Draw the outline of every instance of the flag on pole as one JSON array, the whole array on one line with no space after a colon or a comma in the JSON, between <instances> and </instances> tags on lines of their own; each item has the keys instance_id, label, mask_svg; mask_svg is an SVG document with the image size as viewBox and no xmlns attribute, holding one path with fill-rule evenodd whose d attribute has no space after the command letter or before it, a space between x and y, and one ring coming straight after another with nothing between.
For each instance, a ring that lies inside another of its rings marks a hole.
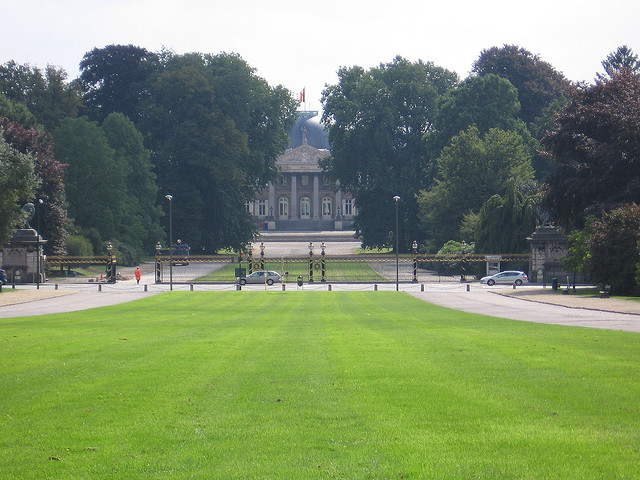
<instances>
[{"instance_id":1,"label":"flag on pole","mask_svg":"<svg viewBox=\"0 0 640 480\"><path fill-rule=\"evenodd\" d=\"M305 93L306 88L306 86L300 93L300 103L304 103L306 100L306 91Z\"/></svg>"}]
</instances>

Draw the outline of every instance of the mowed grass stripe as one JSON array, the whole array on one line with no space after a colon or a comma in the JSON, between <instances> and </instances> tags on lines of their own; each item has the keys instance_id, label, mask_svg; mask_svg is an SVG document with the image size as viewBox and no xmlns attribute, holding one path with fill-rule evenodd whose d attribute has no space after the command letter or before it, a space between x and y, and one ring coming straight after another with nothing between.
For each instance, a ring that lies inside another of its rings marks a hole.
<instances>
[{"instance_id":1,"label":"mowed grass stripe","mask_svg":"<svg viewBox=\"0 0 640 480\"><path fill-rule=\"evenodd\" d=\"M72 314L4 320L0 323L0 429L0 478L402 478L637 478L640 417L639 334L529 324L467 314L433 306L396 292L171 292L128 304Z\"/></svg>"}]
</instances>

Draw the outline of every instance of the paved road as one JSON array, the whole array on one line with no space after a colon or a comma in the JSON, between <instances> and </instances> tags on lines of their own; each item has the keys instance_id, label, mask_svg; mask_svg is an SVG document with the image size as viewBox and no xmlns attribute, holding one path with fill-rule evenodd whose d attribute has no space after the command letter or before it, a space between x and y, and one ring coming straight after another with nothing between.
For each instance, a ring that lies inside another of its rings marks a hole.
<instances>
[{"instance_id":1,"label":"paved road","mask_svg":"<svg viewBox=\"0 0 640 480\"><path fill-rule=\"evenodd\" d=\"M563 295L539 288L520 289L515 291L510 287L489 287L473 284L466 290L466 285L456 284L428 284L423 287L419 284L403 283L399 289L427 302L463 311L517 320L562 325L640 332L640 303L610 299L586 299L570 295ZM61 285L58 290L51 284L42 285L39 291L33 286L22 286L17 291L0 294L0 318L61 313L116 304L146 297L169 289L169 285L154 285L153 274L143 276L140 286L130 280L111 285L101 285L99 292L97 285L85 284ZM327 290L338 291L374 291L395 290L395 284L339 284L331 285L319 283L306 284L301 288L294 283L290 283L286 285L286 292ZM235 285L194 285L194 291L235 291ZM263 291L265 286L243 286L243 292ZM181 284L173 286L175 291L190 291L190 285ZM271 291L282 291L282 284L266 288ZM6 304L13 301L22 303Z\"/></svg>"}]
</instances>

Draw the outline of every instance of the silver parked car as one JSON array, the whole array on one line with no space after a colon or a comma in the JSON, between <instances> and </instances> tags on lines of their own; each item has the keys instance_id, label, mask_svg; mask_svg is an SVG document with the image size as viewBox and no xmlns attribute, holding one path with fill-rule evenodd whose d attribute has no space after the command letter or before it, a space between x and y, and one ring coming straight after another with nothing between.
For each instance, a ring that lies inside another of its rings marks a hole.
<instances>
[{"instance_id":1,"label":"silver parked car","mask_svg":"<svg viewBox=\"0 0 640 480\"><path fill-rule=\"evenodd\" d=\"M528 278L525 272L519 271L504 271L499 273L481 278L480 283L485 284L492 286L496 284L514 284L519 286L528 281Z\"/></svg>"},{"instance_id":2,"label":"silver parked car","mask_svg":"<svg viewBox=\"0 0 640 480\"><path fill-rule=\"evenodd\" d=\"M237 282L241 285L250 284L262 284L273 285L273 284L281 281L281 275L274 271L264 271L256 271L246 276L240 277L237 278Z\"/></svg>"}]
</instances>

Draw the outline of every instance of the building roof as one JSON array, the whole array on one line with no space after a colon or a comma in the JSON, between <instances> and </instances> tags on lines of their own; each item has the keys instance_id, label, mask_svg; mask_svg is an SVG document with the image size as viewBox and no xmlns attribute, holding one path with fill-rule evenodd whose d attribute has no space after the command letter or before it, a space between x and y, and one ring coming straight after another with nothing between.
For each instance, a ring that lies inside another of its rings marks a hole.
<instances>
[{"instance_id":1,"label":"building roof","mask_svg":"<svg viewBox=\"0 0 640 480\"><path fill-rule=\"evenodd\" d=\"M319 120L318 112L312 111L303 111L298 113L298 119L295 125L290 132L291 146L287 151L278 158L277 163L282 173L319 173L324 170L317 164L321 159L330 155L328 141L326 132Z\"/></svg>"},{"instance_id":2,"label":"building roof","mask_svg":"<svg viewBox=\"0 0 640 480\"><path fill-rule=\"evenodd\" d=\"M309 145L318 149L325 150L330 150L327 132L321 122L321 118L317 111L299 111L296 123L289 132L290 144L291 149L297 148L303 144L303 130L306 129L306 138Z\"/></svg>"}]
</instances>

